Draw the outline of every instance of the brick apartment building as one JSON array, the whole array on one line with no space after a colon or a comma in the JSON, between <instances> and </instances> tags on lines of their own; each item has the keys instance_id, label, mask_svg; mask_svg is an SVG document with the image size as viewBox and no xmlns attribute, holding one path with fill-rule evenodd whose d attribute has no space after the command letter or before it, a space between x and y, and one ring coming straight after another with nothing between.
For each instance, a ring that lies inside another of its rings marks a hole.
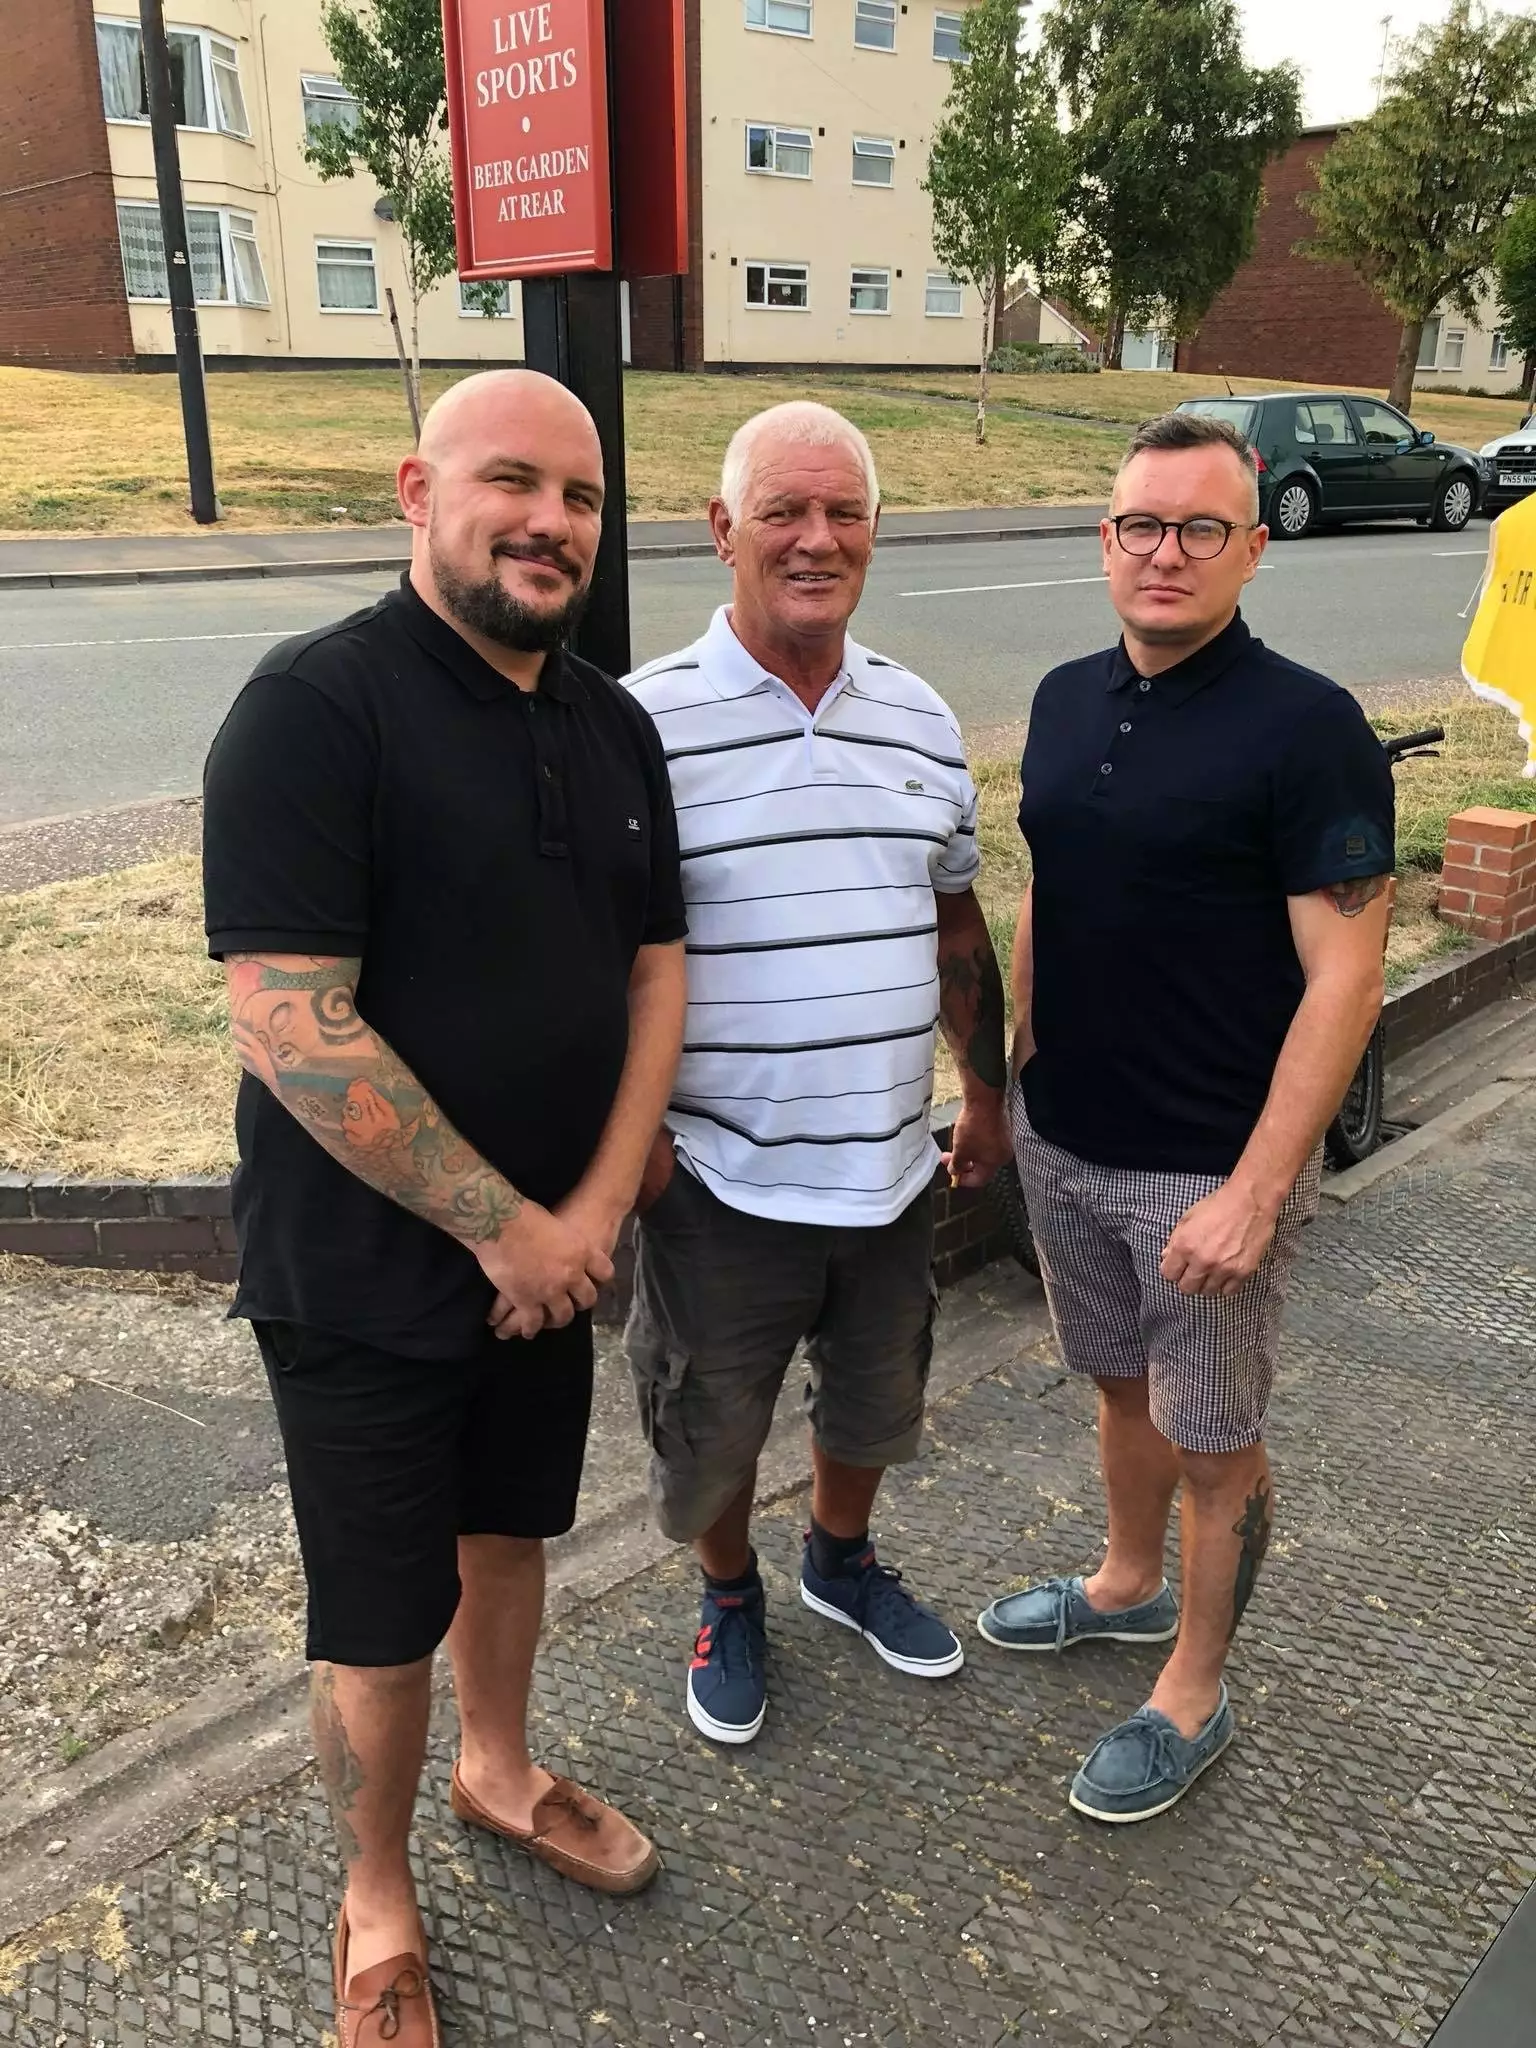
<instances>
[{"instance_id":1,"label":"brick apartment building","mask_svg":"<svg viewBox=\"0 0 1536 2048\"><path fill-rule=\"evenodd\" d=\"M965 0L686 0L692 259L687 277L627 280L625 307L630 359L640 368L856 363L898 366L971 364L980 346L980 303L935 262L930 207L920 188L930 138L951 79ZM325 183L303 153L319 122L346 122L355 110L333 74L314 0L170 0L168 22L191 258L209 367L390 364L395 357L384 292L407 304L398 234L366 177ZM0 362L78 369L170 368L173 345L133 0L0 1ZM522 358L520 293L510 284L493 318L466 304L451 278L423 301L420 345L427 362L475 365Z\"/></svg>"},{"instance_id":2,"label":"brick apartment building","mask_svg":"<svg viewBox=\"0 0 1536 2048\"><path fill-rule=\"evenodd\" d=\"M1177 347L1178 371L1258 377L1321 385L1389 386L1395 365L1402 324L1375 298L1348 264L1315 262L1295 253L1295 245L1315 231L1315 219L1300 201L1317 186L1317 166L1340 131L1333 126L1309 129L1267 170L1253 254L1215 302L1195 336ZM1518 391L1522 364L1498 331L1495 310L1488 304L1474 323L1445 308L1426 326L1416 377L1418 387L1478 385L1490 391Z\"/></svg>"}]
</instances>

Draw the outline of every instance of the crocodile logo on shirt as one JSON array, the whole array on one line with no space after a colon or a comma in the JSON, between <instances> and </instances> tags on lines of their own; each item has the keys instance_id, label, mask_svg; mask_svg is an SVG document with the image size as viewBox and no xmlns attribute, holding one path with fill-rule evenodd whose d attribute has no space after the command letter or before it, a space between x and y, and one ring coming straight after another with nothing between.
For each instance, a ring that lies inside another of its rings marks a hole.
<instances>
[{"instance_id":1,"label":"crocodile logo on shirt","mask_svg":"<svg viewBox=\"0 0 1536 2048\"><path fill-rule=\"evenodd\" d=\"M905 790L913 792L924 793L924 785L921 781L909 778L905 783Z\"/></svg>"}]
</instances>

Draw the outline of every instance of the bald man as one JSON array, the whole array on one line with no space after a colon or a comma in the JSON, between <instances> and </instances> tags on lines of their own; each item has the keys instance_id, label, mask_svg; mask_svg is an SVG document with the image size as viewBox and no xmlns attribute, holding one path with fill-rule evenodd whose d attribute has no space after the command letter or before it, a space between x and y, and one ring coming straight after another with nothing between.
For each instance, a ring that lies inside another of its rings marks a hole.
<instances>
[{"instance_id":1,"label":"bald man","mask_svg":"<svg viewBox=\"0 0 1536 2048\"><path fill-rule=\"evenodd\" d=\"M240 1080L234 1210L242 1257L234 1315L250 1318L277 1405L306 1577L315 1741L347 1879L335 1937L336 2027L342 2048L425 2048L439 2037L406 1842L427 1736L432 1653L448 1641L463 1737L451 1787L454 1809L586 1885L628 1893L651 1879L657 1853L630 1821L531 1759L525 1713L543 1602L543 1542L573 1523L593 1385L590 1312L666 1102L682 1036L685 926L669 778L655 727L628 694L564 648L589 588L603 511L602 454L588 413L556 383L526 371L469 377L437 403L397 478L413 556L399 587L367 610L278 646L261 660L215 739L206 770L204 866L209 950L226 968Z\"/></svg>"}]
</instances>

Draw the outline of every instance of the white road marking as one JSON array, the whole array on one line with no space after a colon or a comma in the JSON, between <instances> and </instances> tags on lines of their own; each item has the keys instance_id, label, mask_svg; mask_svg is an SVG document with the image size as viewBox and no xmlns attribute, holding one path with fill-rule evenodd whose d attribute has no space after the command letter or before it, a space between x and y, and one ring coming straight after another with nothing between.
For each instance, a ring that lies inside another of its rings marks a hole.
<instances>
[{"instance_id":1,"label":"white road marking","mask_svg":"<svg viewBox=\"0 0 1536 2048\"><path fill-rule=\"evenodd\" d=\"M961 594L975 594L1091 584L1105 582L1106 578L1102 574L1093 576L1005 583L977 586L961 586L905 591L896 594L903 598Z\"/></svg>"},{"instance_id":2,"label":"white road marking","mask_svg":"<svg viewBox=\"0 0 1536 2048\"><path fill-rule=\"evenodd\" d=\"M307 627L274 627L249 631L213 634L133 637L109 639L85 639L39 643L0 643L0 652L37 651L160 644L189 644L262 638L276 641L311 629Z\"/></svg>"},{"instance_id":3,"label":"white road marking","mask_svg":"<svg viewBox=\"0 0 1536 2048\"><path fill-rule=\"evenodd\" d=\"M1442 559L1465 558L1481 558L1488 553L1487 547L1474 549L1441 551L1434 551L1435 558Z\"/></svg>"}]
</instances>

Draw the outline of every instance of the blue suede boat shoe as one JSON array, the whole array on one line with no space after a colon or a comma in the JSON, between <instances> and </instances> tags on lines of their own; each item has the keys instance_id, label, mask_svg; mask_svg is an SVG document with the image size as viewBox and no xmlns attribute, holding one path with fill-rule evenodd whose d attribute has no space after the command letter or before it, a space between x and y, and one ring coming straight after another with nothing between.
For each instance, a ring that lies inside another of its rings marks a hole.
<instances>
[{"instance_id":1,"label":"blue suede boat shoe","mask_svg":"<svg viewBox=\"0 0 1536 2048\"><path fill-rule=\"evenodd\" d=\"M1167 1716L1147 1705L1100 1739L1076 1775L1069 1796L1074 1810L1101 1821L1122 1824L1148 1819L1167 1810L1181 1799L1204 1770L1219 1757L1235 1735L1235 1722L1224 1684L1216 1710L1194 1737L1187 1740Z\"/></svg>"},{"instance_id":2,"label":"blue suede boat shoe","mask_svg":"<svg viewBox=\"0 0 1536 2048\"><path fill-rule=\"evenodd\" d=\"M1125 1643L1157 1643L1172 1639L1178 1633L1179 1613L1177 1602L1166 1581L1153 1599L1126 1610L1099 1613L1087 1600L1083 1577L1053 1578L995 1601L978 1617L978 1630L987 1641L1006 1649L1024 1651L1059 1651L1079 1642L1097 1640Z\"/></svg>"}]
</instances>

